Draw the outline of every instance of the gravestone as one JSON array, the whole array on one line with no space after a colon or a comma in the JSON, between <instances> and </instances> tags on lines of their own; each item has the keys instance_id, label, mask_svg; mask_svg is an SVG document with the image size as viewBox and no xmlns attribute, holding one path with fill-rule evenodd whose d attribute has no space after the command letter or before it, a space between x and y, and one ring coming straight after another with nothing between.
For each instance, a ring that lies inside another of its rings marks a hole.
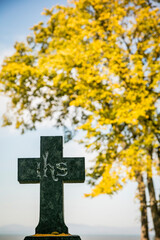
<instances>
[{"instance_id":1,"label":"gravestone","mask_svg":"<svg viewBox=\"0 0 160 240\"><path fill-rule=\"evenodd\" d=\"M60 136L52 137L41 137L40 158L18 158L18 181L21 183L40 183L40 216L38 225L35 230L35 235L26 237L25 240L42 239L55 239L62 240L66 239L71 240L78 240L81 238L75 235L71 235L68 233L68 229L64 222L63 199L63 183L79 183L84 182L85 178L85 169L84 158L74 158L63 157L63 138Z\"/></svg>"}]
</instances>

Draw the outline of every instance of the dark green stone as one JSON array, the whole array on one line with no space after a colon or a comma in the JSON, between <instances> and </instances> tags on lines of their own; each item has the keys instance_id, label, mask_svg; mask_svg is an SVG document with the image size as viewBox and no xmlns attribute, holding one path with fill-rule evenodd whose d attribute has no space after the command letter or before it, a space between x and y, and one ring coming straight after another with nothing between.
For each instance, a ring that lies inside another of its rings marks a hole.
<instances>
[{"instance_id":1,"label":"dark green stone","mask_svg":"<svg viewBox=\"0 0 160 240\"><path fill-rule=\"evenodd\" d=\"M21 183L40 183L40 216L38 225L35 232L41 234L50 234L53 232L64 233L68 233L68 229L64 222L63 199L63 183L71 183L84 182L85 176L84 158L63 158L63 141L62 137L58 136L59 137L41 137L41 145L40 158L34 158L18 159L18 181ZM57 239L62 240L67 238L68 240L73 239L81 239L77 236L68 236L62 237L59 236L55 237L45 237L47 239ZM35 238L35 236L32 236L24 238L29 240ZM43 237L36 237L36 239L40 239L45 238Z\"/></svg>"}]
</instances>

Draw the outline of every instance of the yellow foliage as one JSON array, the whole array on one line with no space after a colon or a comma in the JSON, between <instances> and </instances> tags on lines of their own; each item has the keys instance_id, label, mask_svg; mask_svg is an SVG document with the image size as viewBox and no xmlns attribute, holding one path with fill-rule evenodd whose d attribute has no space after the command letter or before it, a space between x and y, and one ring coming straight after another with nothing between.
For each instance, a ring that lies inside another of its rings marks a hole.
<instances>
[{"instance_id":1,"label":"yellow foliage","mask_svg":"<svg viewBox=\"0 0 160 240\"><path fill-rule=\"evenodd\" d=\"M44 13L48 18L48 22L41 22L32 28L32 35L27 38L27 43L15 43L15 54L5 59L0 74L0 91L11 98L10 108L4 117L4 125L14 124L16 128L23 130L36 128L36 122L40 122L47 118L54 119L58 125L64 125L68 120L74 128L83 130L87 133L84 142L89 151L97 151L97 157L94 166L89 174L91 181L94 187L90 196L94 196L104 193L111 194L121 189L127 180L136 180L136 171L152 176L152 167L159 171L157 152L160 138L159 89L160 79L160 60L159 56L160 48L160 15L159 6L151 7L148 1L140 0L130 2L125 0L120 1L116 0L74 0L67 6L56 6L49 10L45 9ZM7 116L12 113L12 117Z\"/></svg>"}]
</instances>

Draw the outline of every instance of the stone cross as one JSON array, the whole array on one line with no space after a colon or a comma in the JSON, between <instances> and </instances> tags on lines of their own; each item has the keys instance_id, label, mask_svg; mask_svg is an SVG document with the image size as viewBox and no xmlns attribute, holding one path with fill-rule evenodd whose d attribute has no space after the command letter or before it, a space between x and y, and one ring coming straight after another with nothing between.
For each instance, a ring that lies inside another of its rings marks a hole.
<instances>
[{"instance_id":1,"label":"stone cross","mask_svg":"<svg viewBox=\"0 0 160 240\"><path fill-rule=\"evenodd\" d=\"M84 182L85 178L85 173L84 158L63 158L63 139L61 136L53 137L41 137L40 158L18 158L18 181L21 183L40 183L40 214L39 223L35 230L37 234L50 234L53 232L64 233L68 233L68 229L64 222L63 207L63 183L78 183Z\"/></svg>"}]
</instances>

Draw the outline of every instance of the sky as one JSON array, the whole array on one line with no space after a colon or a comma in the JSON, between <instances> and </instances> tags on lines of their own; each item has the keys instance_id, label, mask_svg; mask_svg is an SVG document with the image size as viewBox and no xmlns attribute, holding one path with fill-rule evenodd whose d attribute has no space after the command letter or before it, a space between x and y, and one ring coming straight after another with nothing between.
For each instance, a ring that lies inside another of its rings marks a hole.
<instances>
[{"instance_id":1,"label":"sky","mask_svg":"<svg viewBox=\"0 0 160 240\"><path fill-rule=\"evenodd\" d=\"M0 215L0 226L15 224L33 227L33 233L39 219L39 184L19 184L17 180L17 158L39 157L40 151L40 136L52 136L63 135L63 132L52 127L46 123L42 123L36 131L29 131L23 135L12 127L0 127ZM64 191L64 212L66 225L71 224L79 224L95 226L118 227L123 228L125 233L129 227L136 227L140 229L139 205L136 199L135 201L136 183L130 183L120 192L111 197L106 195L102 195L95 198L84 198L84 193L90 192L90 187L85 183L79 183L75 184L65 184ZM66 0L29 0L25 1L17 0L0 0L0 65L4 57L10 55L14 52L13 48L15 41L24 41L26 36L30 33L30 27L39 22L45 20L45 16L41 15L44 8L50 8L54 5L59 4L67 4ZM83 135L79 134L75 139L64 145L63 157L85 157L86 165L86 169L89 165L89 161L95 156L86 152L83 146L78 144L75 140ZM0 125L2 122L2 116L6 109L8 99L5 97L0 97Z\"/></svg>"}]
</instances>

